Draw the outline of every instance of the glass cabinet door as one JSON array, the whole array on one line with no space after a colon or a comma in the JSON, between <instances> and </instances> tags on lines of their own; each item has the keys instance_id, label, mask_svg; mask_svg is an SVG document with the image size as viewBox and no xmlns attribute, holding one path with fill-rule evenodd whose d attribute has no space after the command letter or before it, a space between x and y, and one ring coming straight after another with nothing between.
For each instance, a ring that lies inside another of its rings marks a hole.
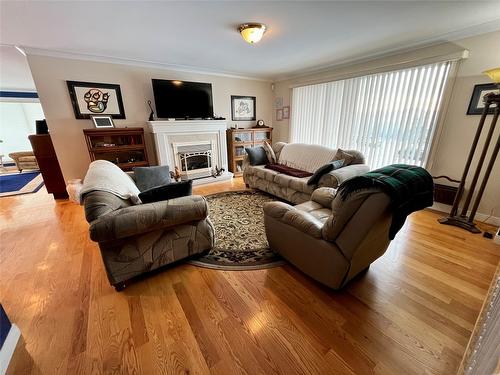
<instances>
[{"instance_id":1,"label":"glass cabinet door","mask_svg":"<svg viewBox=\"0 0 500 375\"><path fill-rule=\"evenodd\" d=\"M251 132L247 132L241 131L243 132L233 132L232 137L233 135L233 141L236 143L241 142L239 143L248 142L252 142L252 134Z\"/></svg>"},{"instance_id":2,"label":"glass cabinet door","mask_svg":"<svg viewBox=\"0 0 500 375\"><path fill-rule=\"evenodd\" d=\"M268 130L265 130L261 131L257 131L254 133L255 141L256 142L260 142L269 141L271 138L271 132Z\"/></svg>"}]
</instances>

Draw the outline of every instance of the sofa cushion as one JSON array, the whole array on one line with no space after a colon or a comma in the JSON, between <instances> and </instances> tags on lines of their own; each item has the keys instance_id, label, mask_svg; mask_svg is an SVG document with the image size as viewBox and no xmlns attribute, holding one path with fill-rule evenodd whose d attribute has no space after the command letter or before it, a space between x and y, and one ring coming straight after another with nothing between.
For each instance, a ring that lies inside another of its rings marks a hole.
<instances>
[{"instance_id":1,"label":"sofa cushion","mask_svg":"<svg viewBox=\"0 0 500 375\"><path fill-rule=\"evenodd\" d=\"M319 168L334 159L337 150L318 145L315 145L296 143L286 144L282 149L279 155L278 163L294 168L313 173Z\"/></svg>"},{"instance_id":2,"label":"sofa cushion","mask_svg":"<svg viewBox=\"0 0 500 375\"><path fill-rule=\"evenodd\" d=\"M105 191L95 190L88 193L84 195L84 208L86 220L90 223L102 216L103 216L117 210L131 206L130 200L121 198L112 193Z\"/></svg>"},{"instance_id":3,"label":"sofa cushion","mask_svg":"<svg viewBox=\"0 0 500 375\"><path fill-rule=\"evenodd\" d=\"M139 195L139 197L143 203L148 203L155 202L172 199L180 197L192 195L192 180L185 181L175 182L165 185L152 188L142 192Z\"/></svg>"},{"instance_id":4,"label":"sofa cushion","mask_svg":"<svg viewBox=\"0 0 500 375\"><path fill-rule=\"evenodd\" d=\"M315 187L307 184L308 179L307 177L303 178L294 177L282 174L276 174L274 178L274 182L284 188L290 188L297 191L305 193L310 194L314 191Z\"/></svg>"},{"instance_id":5,"label":"sofa cushion","mask_svg":"<svg viewBox=\"0 0 500 375\"><path fill-rule=\"evenodd\" d=\"M266 164L269 162L268 159L267 155L263 147L262 146L258 146L256 147L249 147L245 148L245 150L249 158L250 165L253 166Z\"/></svg>"},{"instance_id":6,"label":"sofa cushion","mask_svg":"<svg viewBox=\"0 0 500 375\"><path fill-rule=\"evenodd\" d=\"M267 169L262 165L258 165L260 166L251 166L246 168L250 169L247 172L267 181L272 182L274 182L274 179L278 172L273 170Z\"/></svg>"},{"instance_id":7,"label":"sofa cushion","mask_svg":"<svg viewBox=\"0 0 500 375\"><path fill-rule=\"evenodd\" d=\"M170 171L168 166L153 166L151 167L137 167L133 168L134 174L134 178L137 186L141 192L151 189L155 187L166 185L171 182Z\"/></svg>"},{"instance_id":8,"label":"sofa cushion","mask_svg":"<svg viewBox=\"0 0 500 375\"><path fill-rule=\"evenodd\" d=\"M274 164L277 162L276 156L272 147L268 142L264 142L262 145L266 153L267 157L269 163Z\"/></svg>"},{"instance_id":9,"label":"sofa cushion","mask_svg":"<svg viewBox=\"0 0 500 375\"><path fill-rule=\"evenodd\" d=\"M347 166L351 164L356 160L355 156L339 148L333 160L336 161L342 161L344 166Z\"/></svg>"}]
</instances>

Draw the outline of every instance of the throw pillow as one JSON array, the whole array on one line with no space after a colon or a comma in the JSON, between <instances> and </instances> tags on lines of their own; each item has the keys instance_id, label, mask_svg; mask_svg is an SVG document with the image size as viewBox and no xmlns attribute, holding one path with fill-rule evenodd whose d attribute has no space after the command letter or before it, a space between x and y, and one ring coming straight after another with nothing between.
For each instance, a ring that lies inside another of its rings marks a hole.
<instances>
[{"instance_id":1,"label":"throw pillow","mask_svg":"<svg viewBox=\"0 0 500 375\"><path fill-rule=\"evenodd\" d=\"M263 165L268 163L268 159L265 151L263 147L262 146L258 146L256 147L249 147L245 148L246 153L247 152L249 159L250 165L254 166L257 165Z\"/></svg>"},{"instance_id":2,"label":"throw pillow","mask_svg":"<svg viewBox=\"0 0 500 375\"><path fill-rule=\"evenodd\" d=\"M276 164L276 156L272 147L268 142L264 142L262 146L264 149L267 156L268 162L268 163L272 164Z\"/></svg>"},{"instance_id":3,"label":"throw pillow","mask_svg":"<svg viewBox=\"0 0 500 375\"><path fill-rule=\"evenodd\" d=\"M185 181L175 182L165 185L155 187L142 192L139 195L139 197L143 203L149 203L172 199L180 197L192 195L192 180Z\"/></svg>"},{"instance_id":4,"label":"throw pillow","mask_svg":"<svg viewBox=\"0 0 500 375\"><path fill-rule=\"evenodd\" d=\"M333 161L340 160L344 160L343 166L347 166L351 164L355 159L355 156L346 152L343 150L339 148L336 153L333 159Z\"/></svg>"},{"instance_id":5,"label":"throw pillow","mask_svg":"<svg viewBox=\"0 0 500 375\"><path fill-rule=\"evenodd\" d=\"M307 183L307 185L317 185L319 182L322 176L334 170L341 168L344 164L344 159L340 159L342 160L335 160L328 163L324 165L318 169L314 172L313 176L311 176Z\"/></svg>"},{"instance_id":6,"label":"throw pillow","mask_svg":"<svg viewBox=\"0 0 500 375\"><path fill-rule=\"evenodd\" d=\"M171 182L170 172L168 166L154 166L152 167L137 167L133 168L134 175L137 186L141 192L159 186L165 185Z\"/></svg>"}]
</instances>

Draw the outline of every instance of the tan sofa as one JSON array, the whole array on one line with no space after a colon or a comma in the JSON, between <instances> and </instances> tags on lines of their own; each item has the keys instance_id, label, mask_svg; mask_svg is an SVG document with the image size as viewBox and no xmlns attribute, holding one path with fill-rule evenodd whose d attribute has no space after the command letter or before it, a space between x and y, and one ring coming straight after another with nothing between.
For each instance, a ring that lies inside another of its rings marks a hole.
<instances>
[{"instance_id":1,"label":"tan sofa","mask_svg":"<svg viewBox=\"0 0 500 375\"><path fill-rule=\"evenodd\" d=\"M309 177L301 178L289 176L266 168L264 165L251 166L245 157L243 176L245 183L248 187L261 190L295 204L303 203L310 200L312 193L319 187L329 187L336 188L344 181L348 179L365 173L369 171L369 166L365 164L364 156L360 152L353 150L344 150L355 157L354 161L349 165L333 171L323 176L317 185L307 185ZM273 145L273 149L276 155L277 162L288 166L313 173L320 167L333 159L337 151L336 149L332 149L317 145L295 143L290 144L278 142Z\"/></svg>"},{"instance_id":2,"label":"tan sofa","mask_svg":"<svg viewBox=\"0 0 500 375\"><path fill-rule=\"evenodd\" d=\"M23 151L21 152L17 152L9 153L9 157L15 162L17 169L21 172L24 170L40 170L35 156L33 151Z\"/></svg>"},{"instance_id":3,"label":"tan sofa","mask_svg":"<svg viewBox=\"0 0 500 375\"><path fill-rule=\"evenodd\" d=\"M343 201L340 196L335 194L336 190L331 188L319 188L313 192L310 201L294 206L279 202L266 203L264 207L264 219L267 238L271 248L312 278L334 289L341 288L357 275L365 270L386 251L389 244L389 230L393 216L390 209L390 197L377 188L366 189L353 193Z\"/></svg>"}]
</instances>

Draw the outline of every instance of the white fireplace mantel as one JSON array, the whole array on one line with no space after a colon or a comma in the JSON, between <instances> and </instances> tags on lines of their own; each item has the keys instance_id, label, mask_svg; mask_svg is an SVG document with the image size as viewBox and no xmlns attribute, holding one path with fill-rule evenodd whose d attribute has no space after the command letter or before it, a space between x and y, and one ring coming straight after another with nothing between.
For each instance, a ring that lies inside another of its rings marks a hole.
<instances>
[{"instance_id":1,"label":"white fireplace mantel","mask_svg":"<svg viewBox=\"0 0 500 375\"><path fill-rule=\"evenodd\" d=\"M153 133L158 161L159 165L168 165L173 169L176 162L173 145L174 143L179 142L179 137L182 136L184 142L189 135L195 140L211 140L216 139L215 143L217 150L213 164L228 170L226 136L227 122L224 120L178 120L174 121L148 121L148 127L151 133Z\"/></svg>"}]
</instances>

